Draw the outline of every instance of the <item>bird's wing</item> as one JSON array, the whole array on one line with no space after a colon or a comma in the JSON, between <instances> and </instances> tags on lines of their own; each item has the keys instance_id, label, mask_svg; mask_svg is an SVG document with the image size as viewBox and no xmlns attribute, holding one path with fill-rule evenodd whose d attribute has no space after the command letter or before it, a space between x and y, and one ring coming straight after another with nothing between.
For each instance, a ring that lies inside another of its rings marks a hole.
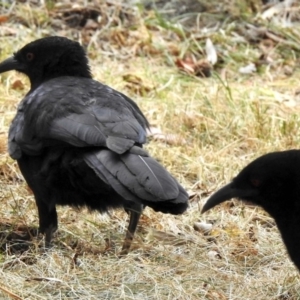
<instances>
[{"instance_id":1,"label":"bird's wing","mask_svg":"<svg viewBox=\"0 0 300 300\"><path fill-rule=\"evenodd\" d=\"M155 210L166 213L179 214L183 213L188 208L188 195L179 183L168 172L165 168L160 165L157 161L150 157L131 153L131 150L125 154L119 155L109 150L103 150L99 151L91 151L84 153L83 157L85 161L105 183L109 184L113 189L125 199L143 204L149 206Z\"/></svg>"},{"instance_id":2,"label":"bird's wing","mask_svg":"<svg viewBox=\"0 0 300 300\"><path fill-rule=\"evenodd\" d=\"M146 142L146 134L145 130L125 107L122 114L116 113L113 108L108 107L104 108L100 106L91 106L88 110L81 114L73 113L63 117L55 119L51 122L47 136L50 139L59 140L78 147L95 146L99 146L106 147L117 153L121 154L131 148L135 143L142 144Z\"/></svg>"},{"instance_id":3,"label":"bird's wing","mask_svg":"<svg viewBox=\"0 0 300 300\"><path fill-rule=\"evenodd\" d=\"M12 158L17 158L20 154L20 150L32 155L38 154L43 147L62 144L68 144L77 147L106 147L119 154L124 153L135 144L142 144L146 142L146 129L148 122L138 108L134 105L122 94L96 81L82 78L63 77L51 80L43 84L23 99L19 106L17 114L11 125L9 138Z\"/></svg>"},{"instance_id":4,"label":"bird's wing","mask_svg":"<svg viewBox=\"0 0 300 300\"><path fill-rule=\"evenodd\" d=\"M85 161L92 167L102 180L108 183L120 193L124 194L123 189L127 191L128 195L132 194L138 196L138 198L150 201L163 201L176 199L179 193L178 183L176 181L157 161L150 157L137 155L129 153L124 154L120 156L109 150L104 150L100 151L87 153L84 157ZM135 200L130 198L126 200Z\"/></svg>"}]
</instances>

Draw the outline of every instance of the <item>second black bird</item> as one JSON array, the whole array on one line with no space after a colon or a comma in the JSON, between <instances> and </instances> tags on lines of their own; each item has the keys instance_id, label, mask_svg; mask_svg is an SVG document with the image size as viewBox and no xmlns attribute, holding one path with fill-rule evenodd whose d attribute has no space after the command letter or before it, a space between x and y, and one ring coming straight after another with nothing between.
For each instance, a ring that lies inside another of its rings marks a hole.
<instances>
[{"instance_id":1,"label":"second black bird","mask_svg":"<svg viewBox=\"0 0 300 300\"><path fill-rule=\"evenodd\" d=\"M149 156L142 146L146 141L146 130L148 122L138 106L132 100L121 93L92 79L86 55L82 47L78 43L62 37L47 37L28 44L0 64L0 73L11 70L16 70L27 75L30 79L31 89L19 105L9 131L9 153L12 158L16 159L23 175L34 194L38 210L40 232L44 233L46 246L50 245L52 235L58 225L56 208L57 204L79 207L85 206L92 210L104 212L111 208L124 207L125 211L130 211L130 220L122 251L127 254L142 211L145 205L163 213L182 214L188 207L188 195L182 187L158 162Z\"/></svg>"},{"instance_id":2,"label":"second black bird","mask_svg":"<svg viewBox=\"0 0 300 300\"><path fill-rule=\"evenodd\" d=\"M238 198L242 200L250 201L266 210L274 219L290 256L290 257L300 271L300 150L288 150L290 151L275 152L264 155L256 159L247 166L227 185L226 185L210 197L202 209L202 213L227 200L234 198Z\"/></svg>"}]
</instances>

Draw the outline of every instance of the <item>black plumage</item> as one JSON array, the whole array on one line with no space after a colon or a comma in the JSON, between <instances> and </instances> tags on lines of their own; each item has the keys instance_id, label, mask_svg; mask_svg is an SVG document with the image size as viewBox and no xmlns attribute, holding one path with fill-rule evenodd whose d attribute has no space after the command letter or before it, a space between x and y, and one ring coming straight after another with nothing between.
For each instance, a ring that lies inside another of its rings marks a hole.
<instances>
[{"instance_id":1,"label":"black plumage","mask_svg":"<svg viewBox=\"0 0 300 300\"><path fill-rule=\"evenodd\" d=\"M223 187L209 198L202 210L202 213L225 201L235 197L241 200L249 201L261 207L271 215L274 219L280 232L291 259L300 271L300 150L289 150L287 151L269 153L258 158L245 167L231 182Z\"/></svg>"},{"instance_id":2,"label":"black plumage","mask_svg":"<svg viewBox=\"0 0 300 300\"><path fill-rule=\"evenodd\" d=\"M142 211L145 205L163 213L180 214L188 208L188 195L182 187L158 162L149 156L142 146L146 141L146 129L149 123L135 102L121 93L103 84L92 79L85 51L78 43L62 37L47 37L28 44L0 64L0 73L11 70L16 70L27 75L30 79L31 89L20 103L15 117L10 125L8 146L10 156L17 161L23 175L34 194L38 210L40 232L45 233L45 244L49 247L53 233L57 228L57 217L56 208L57 204L79 207L85 206L93 210L104 212L111 208L124 207L125 211L130 211L130 220L122 252L127 253Z\"/></svg>"}]
</instances>

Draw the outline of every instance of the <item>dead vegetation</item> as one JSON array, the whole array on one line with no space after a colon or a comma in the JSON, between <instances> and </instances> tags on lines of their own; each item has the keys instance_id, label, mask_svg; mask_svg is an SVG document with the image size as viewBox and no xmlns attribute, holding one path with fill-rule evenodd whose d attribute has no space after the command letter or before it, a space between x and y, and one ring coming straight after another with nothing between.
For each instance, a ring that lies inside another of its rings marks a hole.
<instances>
[{"instance_id":1,"label":"dead vegetation","mask_svg":"<svg viewBox=\"0 0 300 300\"><path fill-rule=\"evenodd\" d=\"M28 89L28 81L21 75L13 72L0 75L0 199L0 294L2 299L250 299L294 300L300 299L300 284L298 272L289 260L273 220L260 209L231 201L202 216L200 210L207 197L231 178L252 159L270 151L298 148L299 142L299 37L299 5L296 1L283 9L277 4L262 6L261 1L224 1L221 5L214 1L198 1L200 9L188 6L189 1L185 1L181 11L175 10L177 1L170 1L166 8L163 1L149 1L143 5L134 5L129 1L79 1L74 4L67 1L3 1L0 5L0 60L4 58L31 40L48 35L63 35L80 41L87 49L95 78L131 96L144 111L152 126L147 148L190 192L191 198L189 211L181 216L168 216L145 209L131 253L126 258L118 259L126 223L126 214L120 210L107 215L91 214L86 211L79 212L70 208L59 208L59 230L56 235L54 248L50 252L43 253L41 237L36 234L38 219L33 197L22 178L15 162L8 157L6 149L7 131L17 105Z\"/></svg>"}]
</instances>

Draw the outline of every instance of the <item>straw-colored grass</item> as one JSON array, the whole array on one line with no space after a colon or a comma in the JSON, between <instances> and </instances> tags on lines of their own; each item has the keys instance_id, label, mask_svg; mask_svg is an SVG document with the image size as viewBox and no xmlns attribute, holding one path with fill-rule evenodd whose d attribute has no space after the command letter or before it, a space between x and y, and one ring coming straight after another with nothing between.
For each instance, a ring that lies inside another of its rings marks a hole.
<instances>
[{"instance_id":1,"label":"straw-colored grass","mask_svg":"<svg viewBox=\"0 0 300 300\"><path fill-rule=\"evenodd\" d=\"M173 174L192 195L188 211L181 216L164 215L145 208L130 254L120 259L118 255L129 219L124 211L115 211L102 215L84 210L80 212L68 207L58 207L59 229L55 236L53 249L46 252L41 251L42 240L33 238L33 243L26 252L18 252L10 244L0 252L0 299L6 299L221 299L256 299L293 300L300 299L300 279L296 269L289 259L273 219L259 208L247 206L235 200L223 204L204 215L200 214L201 208L210 194L233 178L243 166L260 155L271 151L298 148L299 142L300 109L295 92L298 87L299 71L290 76L273 76L272 70L249 76L231 72L228 77L215 74L212 78L197 78L181 73L175 66L166 64L165 56L130 57L125 60L115 56L106 56L92 46L89 50L91 67L95 78L132 97L148 118L153 127L161 129L160 139L150 136L147 150ZM17 104L28 91L29 83L23 75L11 72L0 75L0 82L0 219L1 237L19 228L37 228L38 220L35 202L22 177L15 162L9 158L6 149L6 138L9 124L15 113ZM31 30L15 23L16 36L1 38L1 60L28 42L43 35L43 30ZM124 76L129 74L136 76L151 90L140 95L129 88ZM196 221L213 224L212 231L207 235L193 229ZM23 84L25 89L12 88L18 79ZM2 230L2 224L11 224Z\"/></svg>"}]
</instances>

